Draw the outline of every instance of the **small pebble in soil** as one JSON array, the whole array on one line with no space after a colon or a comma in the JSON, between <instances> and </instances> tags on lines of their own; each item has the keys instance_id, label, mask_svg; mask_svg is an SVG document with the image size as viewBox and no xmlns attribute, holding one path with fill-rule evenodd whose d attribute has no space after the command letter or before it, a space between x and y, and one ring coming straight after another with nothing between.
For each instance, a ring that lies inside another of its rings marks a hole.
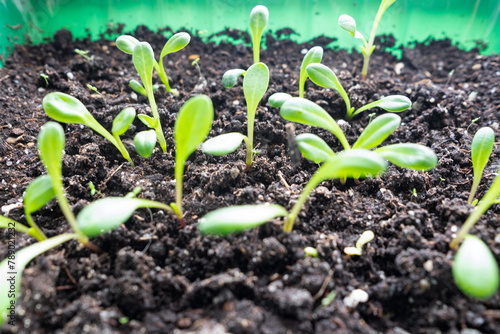
<instances>
[{"instance_id":1,"label":"small pebble in soil","mask_svg":"<svg viewBox=\"0 0 500 334\"><path fill-rule=\"evenodd\" d=\"M369 297L367 293L363 290L359 289L356 289L352 291L350 295L344 298L343 301L344 305L351 308L356 308L359 303L363 303L367 301Z\"/></svg>"},{"instance_id":2,"label":"small pebble in soil","mask_svg":"<svg viewBox=\"0 0 500 334\"><path fill-rule=\"evenodd\" d=\"M74 76L72 72L68 72L67 74L66 72L66 75L68 79L69 80L73 80L74 78Z\"/></svg>"}]
</instances>

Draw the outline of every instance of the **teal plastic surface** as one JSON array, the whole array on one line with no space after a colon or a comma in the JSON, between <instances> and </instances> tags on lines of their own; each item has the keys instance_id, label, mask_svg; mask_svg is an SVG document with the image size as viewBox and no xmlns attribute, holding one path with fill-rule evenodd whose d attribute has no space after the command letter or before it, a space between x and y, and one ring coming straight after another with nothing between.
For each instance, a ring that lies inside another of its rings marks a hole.
<instances>
[{"instance_id":1,"label":"teal plastic surface","mask_svg":"<svg viewBox=\"0 0 500 334\"><path fill-rule=\"evenodd\" d=\"M239 0L85 0L0 0L0 54L4 57L11 51L14 43L39 43L52 36L58 29L65 28L70 30L75 38L82 38L89 35L96 40L110 28L114 29L124 23L124 32L131 32L139 25L143 24L155 31L159 28L169 27L176 31L184 27L208 41L210 35L228 28L248 30L249 13L255 5L262 4L268 7L270 14L268 29L274 32L283 28L291 28L296 32L288 37L301 42L322 35L339 38L330 45L348 49L358 47L360 43L338 27L337 20L341 14L348 14L356 19L360 31L368 37L380 0L265 0L261 1ZM376 34L394 34L398 45L416 41L423 41L431 37L438 39L449 38L464 49L480 46L485 54L500 53L500 0L397 0L386 12ZM220 41L223 37L216 37L211 40ZM111 34L104 37L111 38L118 36ZM165 31L167 38L172 34Z\"/></svg>"}]
</instances>

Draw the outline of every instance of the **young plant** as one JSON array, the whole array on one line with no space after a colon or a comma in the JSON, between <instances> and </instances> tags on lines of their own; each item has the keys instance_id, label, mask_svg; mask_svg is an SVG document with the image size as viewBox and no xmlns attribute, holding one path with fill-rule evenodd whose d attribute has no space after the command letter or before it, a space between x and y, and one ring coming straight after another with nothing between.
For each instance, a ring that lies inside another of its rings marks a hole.
<instances>
[{"instance_id":1,"label":"young plant","mask_svg":"<svg viewBox=\"0 0 500 334\"><path fill-rule=\"evenodd\" d=\"M355 247L348 247L344 248L344 253L348 255L356 255L361 256L362 254L362 247L366 244L373 240L375 236L373 232L369 230L365 231L364 231L357 241Z\"/></svg>"},{"instance_id":2,"label":"young plant","mask_svg":"<svg viewBox=\"0 0 500 334\"><path fill-rule=\"evenodd\" d=\"M326 129L336 136L345 150L350 150L351 148L343 132L335 121L323 108L311 101L300 98L290 98L281 106L280 113L285 120ZM423 145L406 143L384 146L373 151L397 166L418 170L428 170L434 168L437 164L437 157L433 151ZM387 113L376 118L369 123L353 145L351 149L372 149L378 146L400 126L401 119L398 115ZM299 149L306 159L319 163L327 161L336 155L333 151L319 136L307 133L296 136Z\"/></svg>"},{"instance_id":3,"label":"young plant","mask_svg":"<svg viewBox=\"0 0 500 334\"><path fill-rule=\"evenodd\" d=\"M49 86L49 82L48 80L49 76L48 75L44 73L40 73L39 75L43 78L46 84L46 88L47 87Z\"/></svg>"},{"instance_id":4,"label":"young plant","mask_svg":"<svg viewBox=\"0 0 500 334\"><path fill-rule=\"evenodd\" d=\"M132 123L135 117L135 109L131 108L126 108L117 115L114 120L111 134L103 127L96 120L79 100L67 94L59 92L54 92L45 96L42 102L43 107L48 116L59 122L74 124L82 124L88 126L112 143L120 152L124 158L134 165L127 150L124 146L119 136L125 133Z\"/></svg>"},{"instance_id":5,"label":"young plant","mask_svg":"<svg viewBox=\"0 0 500 334\"><path fill-rule=\"evenodd\" d=\"M250 16L250 28L252 36L253 56L254 65L260 62L260 48L261 40L263 32L267 25L268 21L269 13L267 7L260 5L256 5L252 10ZM232 69L225 72L222 79L222 83L225 88L231 88L235 86L239 77L246 74L246 71L242 69Z\"/></svg>"},{"instance_id":6,"label":"young plant","mask_svg":"<svg viewBox=\"0 0 500 334\"><path fill-rule=\"evenodd\" d=\"M382 0L381 2L374 21L372 27L368 42L366 40L362 34L356 29L356 22L351 16L344 14L339 17L338 22L339 26L343 29L347 31L355 38L362 40L363 44L361 47L361 49L363 56L363 61L362 76L363 80L366 78L369 66L370 57L372 53L375 48L374 42L377 29L382 17L385 12L396 0Z\"/></svg>"},{"instance_id":7,"label":"young plant","mask_svg":"<svg viewBox=\"0 0 500 334\"><path fill-rule=\"evenodd\" d=\"M347 177L374 177L384 172L387 168L387 161L383 158L373 152L363 149L353 149L339 153L323 164L311 178L300 195L290 212L280 205L272 204L248 205L236 206L218 209L207 214L199 220L198 229L203 234L208 234L225 235L240 232L261 225L266 222L277 217L285 217L285 222L283 228L283 232L290 232L299 213L308 198L310 193L323 181L333 179Z\"/></svg>"},{"instance_id":8,"label":"young plant","mask_svg":"<svg viewBox=\"0 0 500 334\"><path fill-rule=\"evenodd\" d=\"M407 97L400 95L391 95L365 105L356 110L354 107L351 107L350 100L345 90L332 70L323 64L315 63L307 66L306 71L311 80L320 87L328 88L337 91L341 96L346 106L346 119L349 120L356 115L371 108L378 107L390 112L401 112L411 107L412 103Z\"/></svg>"},{"instance_id":9,"label":"young plant","mask_svg":"<svg viewBox=\"0 0 500 334\"><path fill-rule=\"evenodd\" d=\"M74 48L74 52L78 54L88 61L90 63L92 63L94 59L94 58L93 54L92 56L87 55L89 54L89 51L87 50L81 50L76 48L75 50Z\"/></svg>"},{"instance_id":10,"label":"young plant","mask_svg":"<svg viewBox=\"0 0 500 334\"><path fill-rule=\"evenodd\" d=\"M258 105L267 90L269 82L269 71L266 65L262 63L255 63L246 72L243 82L243 89L247 106L247 136L239 133L231 133L223 134L208 140L202 145L202 150L206 153L219 156L228 154L236 150L244 140L246 147L246 159L247 171L251 168L254 153L253 148L253 137L255 116Z\"/></svg>"},{"instance_id":11,"label":"young plant","mask_svg":"<svg viewBox=\"0 0 500 334\"><path fill-rule=\"evenodd\" d=\"M493 150L495 139L494 131L489 127L484 127L479 129L474 136L471 147L471 153L473 168L473 182L468 200L468 204L472 204L478 187L481 180L484 169Z\"/></svg>"},{"instance_id":12,"label":"young plant","mask_svg":"<svg viewBox=\"0 0 500 334\"><path fill-rule=\"evenodd\" d=\"M182 49L190 43L190 34L183 32L175 34L167 41L162 50L159 63L153 58L153 66L166 88L167 92L171 93L175 96L180 96L177 90L170 87L169 80L164 67L164 57L169 54L174 53ZM140 42L132 36L126 35L122 35L117 38L116 45L122 52L133 55L135 46L137 46ZM146 89L146 94L144 94L144 88L137 80L131 80L130 85L135 91L149 97Z\"/></svg>"},{"instance_id":13,"label":"young plant","mask_svg":"<svg viewBox=\"0 0 500 334\"><path fill-rule=\"evenodd\" d=\"M24 201L27 220L32 227L28 228L20 223L4 216L0 216L0 228L6 228L8 244L7 258L0 262L0 294L5 297L0 298L0 326L6 321L12 321L15 316L15 306L18 298L22 273L27 264L35 257L69 240L77 240L94 251L99 249L89 241L89 238L101 235L114 229L127 221L132 215L134 211L140 208L155 208L173 211L168 205L153 201L135 198L136 192L131 193L124 197L111 197L98 200L90 204L80 211L76 218L70 208L64 192L61 173L63 152L65 144L64 131L58 123L48 122L41 128L38 140L38 146L41 158L48 173L35 179L28 187ZM64 233L48 239L33 221L31 214L50 202L54 196L57 198L59 206L74 233ZM36 238L39 241L15 253L13 243L16 231L28 234Z\"/></svg>"},{"instance_id":14,"label":"young plant","mask_svg":"<svg viewBox=\"0 0 500 334\"><path fill-rule=\"evenodd\" d=\"M185 163L188 158L205 139L211 128L214 114L212 101L207 95L198 95L188 100L181 108L178 114L174 127L174 133L176 146L175 165L176 193L176 202L170 204L174 213L181 223L185 228L185 222L183 217L182 202L182 181Z\"/></svg>"}]
</instances>

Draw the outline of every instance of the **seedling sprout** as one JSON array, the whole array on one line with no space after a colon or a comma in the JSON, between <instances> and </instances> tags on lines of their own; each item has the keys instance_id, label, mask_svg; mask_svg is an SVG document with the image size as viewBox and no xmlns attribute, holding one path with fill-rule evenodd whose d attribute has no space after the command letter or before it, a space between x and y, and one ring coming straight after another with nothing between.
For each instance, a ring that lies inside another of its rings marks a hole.
<instances>
[{"instance_id":1,"label":"seedling sprout","mask_svg":"<svg viewBox=\"0 0 500 334\"><path fill-rule=\"evenodd\" d=\"M114 145L118 149L125 159L129 161L133 166L133 163L128 152L124 146L119 136L126 132L132 123L135 117L135 109L131 108L126 108L117 115L113 122L112 135L103 127L96 120L79 100L67 94L59 92L54 92L45 96L42 103L44 109L48 116L59 122L86 125L104 137Z\"/></svg>"},{"instance_id":2,"label":"seedling sprout","mask_svg":"<svg viewBox=\"0 0 500 334\"><path fill-rule=\"evenodd\" d=\"M471 147L471 153L473 168L473 182L468 200L468 204L472 204L473 200L482 177L483 172L486 165L493 150L495 138L494 131L489 127L484 127L479 129L474 136Z\"/></svg>"},{"instance_id":3,"label":"seedling sprout","mask_svg":"<svg viewBox=\"0 0 500 334\"><path fill-rule=\"evenodd\" d=\"M89 54L89 51L87 50L74 49L74 52L78 54L88 61L90 63L92 63L94 59L94 58L93 54L92 56L87 55Z\"/></svg>"},{"instance_id":4,"label":"seedling sprout","mask_svg":"<svg viewBox=\"0 0 500 334\"><path fill-rule=\"evenodd\" d=\"M40 73L40 78L41 76L44 80L46 84L46 88L47 87L49 86L48 78L50 77L48 75L44 73Z\"/></svg>"},{"instance_id":5,"label":"seedling sprout","mask_svg":"<svg viewBox=\"0 0 500 334\"><path fill-rule=\"evenodd\" d=\"M316 258L318 258L319 257L318 252L314 247L306 247L305 246L304 251L306 257L309 256Z\"/></svg>"},{"instance_id":6,"label":"seedling sprout","mask_svg":"<svg viewBox=\"0 0 500 334\"><path fill-rule=\"evenodd\" d=\"M348 255L356 255L361 256L362 254L362 247L369 242L373 240L375 236L373 232L369 230L365 231L364 231L357 241L355 247L348 247L344 248L344 253Z\"/></svg>"},{"instance_id":7,"label":"seedling sprout","mask_svg":"<svg viewBox=\"0 0 500 334\"><path fill-rule=\"evenodd\" d=\"M363 44L361 48L364 60L363 62L362 75L363 80L366 78L369 66L370 57L372 53L375 48L374 42L377 29L382 17L385 12L396 0L382 0L376 15L371 31L368 42L366 40L362 34L356 29L356 22L351 16L344 14L339 17L338 22L339 26L343 29L347 31L355 38L362 40Z\"/></svg>"}]
</instances>

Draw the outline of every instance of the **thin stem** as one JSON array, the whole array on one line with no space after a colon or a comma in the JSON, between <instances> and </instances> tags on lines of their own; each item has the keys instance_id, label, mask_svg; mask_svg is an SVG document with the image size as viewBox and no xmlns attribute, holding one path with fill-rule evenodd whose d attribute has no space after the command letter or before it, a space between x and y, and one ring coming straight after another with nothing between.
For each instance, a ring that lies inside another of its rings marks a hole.
<instances>
[{"instance_id":1,"label":"thin stem","mask_svg":"<svg viewBox=\"0 0 500 334\"><path fill-rule=\"evenodd\" d=\"M474 177L473 182L471 189L471 191L468 200L468 204L472 204L475 195L481 179L480 177Z\"/></svg>"},{"instance_id":2,"label":"thin stem","mask_svg":"<svg viewBox=\"0 0 500 334\"><path fill-rule=\"evenodd\" d=\"M134 164L129 154L128 150L124 147L123 143L118 135L113 134L113 138L114 137L116 141L117 147L122 154L125 159L130 162L133 167L134 165Z\"/></svg>"},{"instance_id":3,"label":"thin stem","mask_svg":"<svg viewBox=\"0 0 500 334\"><path fill-rule=\"evenodd\" d=\"M0 228L4 228L7 229L12 228L16 231L30 235L38 240L38 241L42 241L46 239L45 235L42 232L42 234L44 238L42 238L36 234L33 228L29 228L22 224L14 220L4 216L0 215Z\"/></svg>"},{"instance_id":4,"label":"thin stem","mask_svg":"<svg viewBox=\"0 0 500 334\"><path fill-rule=\"evenodd\" d=\"M162 129L158 111L154 96L152 89L152 88L149 84L146 88L148 98L154 119L157 121L154 129L158 140L159 142L163 152L166 153L166 142Z\"/></svg>"},{"instance_id":5,"label":"thin stem","mask_svg":"<svg viewBox=\"0 0 500 334\"><path fill-rule=\"evenodd\" d=\"M166 88L167 92L171 92L171 87L170 87L168 78L164 69L163 63L163 59L160 59L159 65L156 61L155 59L154 63L154 67L157 72L159 76L161 81L162 81Z\"/></svg>"},{"instance_id":6,"label":"thin stem","mask_svg":"<svg viewBox=\"0 0 500 334\"><path fill-rule=\"evenodd\" d=\"M249 126L248 130L249 136L244 136L243 138L245 142L246 148L246 160L247 170L250 170L250 168L253 163L253 139L248 137L251 135L253 138L253 121L251 129Z\"/></svg>"},{"instance_id":7,"label":"thin stem","mask_svg":"<svg viewBox=\"0 0 500 334\"><path fill-rule=\"evenodd\" d=\"M43 232L34 221L31 215L32 214L27 213L26 216L26 220L31 227L27 233L34 237L39 241L42 241L47 239L46 235Z\"/></svg>"},{"instance_id":8,"label":"thin stem","mask_svg":"<svg viewBox=\"0 0 500 334\"><path fill-rule=\"evenodd\" d=\"M175 169L176 191L176 207L174 207L174 212L179 219L180 221L183 217L182 206L183 182L184 161L177 161L177 158L176 161Z\"/></svg>"}]
</instances>

